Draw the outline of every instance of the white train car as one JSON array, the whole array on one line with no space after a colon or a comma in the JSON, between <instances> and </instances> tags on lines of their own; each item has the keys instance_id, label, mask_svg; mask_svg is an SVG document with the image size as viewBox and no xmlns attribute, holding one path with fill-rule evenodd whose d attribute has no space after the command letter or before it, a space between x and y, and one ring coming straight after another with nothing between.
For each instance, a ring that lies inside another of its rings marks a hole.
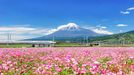
<instances>
[{"instance_id":1,"label":"white train car","mask_svg":"<svg viewBox=\"0 0 134 75\"><path fill-rule=\"evenodd\" d=\"M0 41L0 44L31 44L33 48L34 47L53 47L56 42L52 41Z\"/></svg>"}]
</instances>

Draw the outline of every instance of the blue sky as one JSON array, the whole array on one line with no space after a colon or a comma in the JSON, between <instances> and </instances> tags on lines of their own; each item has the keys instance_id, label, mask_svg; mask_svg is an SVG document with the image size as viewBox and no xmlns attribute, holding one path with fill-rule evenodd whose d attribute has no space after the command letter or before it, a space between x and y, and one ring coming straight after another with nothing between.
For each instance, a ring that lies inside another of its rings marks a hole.
<instances>
[{"instance_id":1,"label":"blue sky","mask_svg":"<svg viewBox=\"0 0 134 75\"><path fill-rule=\"evenodd\" d=\"M107 28L104 29L110 32L117 33L121 30L124 32L132 30L134 30L134 0L0 0L0 28L2 29L11 28L9 29L13 30L12 28L16 27L20 28L33 29L34 31L40 29L44 34L40 34L40 36L45 34L45 33L48 33L45 30L49 31L47 30L53 29L61 25L64 25L72 22L77 24L83 27L95 27L99 25L100 27L100 25ZM39 32L36 31L36 34L24 33L18 35L25 36L29 35L32 36L37 36L35 35Z\"/></svg>"}]
</instances>

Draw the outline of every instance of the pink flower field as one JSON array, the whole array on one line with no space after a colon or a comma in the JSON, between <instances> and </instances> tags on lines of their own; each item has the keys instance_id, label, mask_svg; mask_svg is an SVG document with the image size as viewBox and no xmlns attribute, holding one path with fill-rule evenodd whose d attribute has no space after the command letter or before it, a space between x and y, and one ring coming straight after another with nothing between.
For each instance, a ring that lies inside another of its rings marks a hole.
<instances>
[{"instance_id":1,"label":"pink flower field","mask_svg":"<svg viewBox=\"0 0 134 75\"><path fill-rule=\"evenodd\" d=\"M93 48L87 47L67 47L65 48L0 48L0 75L134 75L134 47L118 47L114 48L110 47L91 47Z\"/></svg>"}]
</instances>

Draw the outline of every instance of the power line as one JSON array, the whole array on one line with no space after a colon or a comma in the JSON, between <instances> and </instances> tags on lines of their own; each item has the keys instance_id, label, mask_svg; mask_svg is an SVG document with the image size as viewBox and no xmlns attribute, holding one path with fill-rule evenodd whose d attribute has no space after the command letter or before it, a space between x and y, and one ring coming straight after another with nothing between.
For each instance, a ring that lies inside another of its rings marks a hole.
<instances>
[{"instance_id":1,"label":"power line","mask_svg":"<svg viewBox=\"0 0 134 75\"><path fill-rule=\"evenodd\" d=\"M9 43L10 43L12 39L11 38L12 34L11 36L11 32L8 32L7 35L7 45L9 45Z\"/></svg>"}]
</instances>

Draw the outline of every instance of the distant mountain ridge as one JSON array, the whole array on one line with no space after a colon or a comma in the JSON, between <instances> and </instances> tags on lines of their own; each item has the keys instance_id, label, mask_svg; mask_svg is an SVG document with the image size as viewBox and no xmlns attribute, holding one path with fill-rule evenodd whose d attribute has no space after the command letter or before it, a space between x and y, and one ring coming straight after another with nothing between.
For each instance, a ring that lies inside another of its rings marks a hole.
<instances>
[{"instance_id":1,"label":"distant mountain ridge","mask_svg":"<svg viewBox=\"0 0 134 75\"><path fill-rule=\"evenodd\" d=\"M58 27L56 31L51 34L44 36L36 38L31 39L34 40L42 40L53 39L51 38L55 37L55 39L65 39L63 38L69 39L73 38L86 37L86 36L91 37L101 36L105 34L99 34L91 30L83 28L79 26L74 23L69 23L69 24Z\"/></svg>"}]
</instances>

